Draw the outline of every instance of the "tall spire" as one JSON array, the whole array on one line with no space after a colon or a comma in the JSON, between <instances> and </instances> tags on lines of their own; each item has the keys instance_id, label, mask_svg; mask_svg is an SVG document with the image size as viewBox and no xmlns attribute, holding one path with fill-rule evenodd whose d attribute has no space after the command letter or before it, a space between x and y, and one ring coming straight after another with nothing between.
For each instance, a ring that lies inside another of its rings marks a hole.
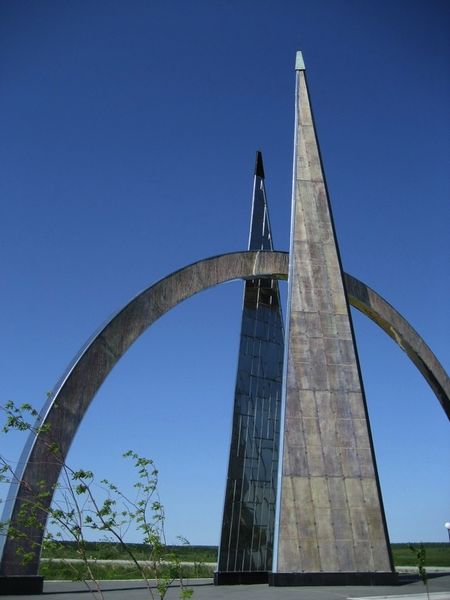
<instances>
[{"instance_id":1,"label":"tall spire","mask_svg":"<svg viewBox=\"0 0 450 600\"><path fill-rule=\"evenodd\" d=\"M262 157L262 153L259 151L256 152L256 157L254 175L263 179L264 179L265 175L264 174L264 170Z\"/></svg>"},{"instance_id":2,"label":"tall spire","mask_svg":"<svg viewBox=\"0 0 450 600\"><path fill-rule=\"evenodd\" d=\"M309 99L303 57L298 53L296 60L296 113L292 210L287 327L286 373L283 383L283 407L279 478L281 482L278 498L273 571L269 580L272 585L355 584L392 583L395 579L387 535L363 390L349 309L344 288L340 258Z\"/></svg>"},{"instance_id":3,"label":"tall spire","mask_svg":"<svg viewBox=\"0 0 450 600\"><path fill-rule=\"evenodd\" d=\"M219 551L218 570L215 576L215 584L260 583L267 582L268 572L272 566L276 496L282 371L284 349L282 316L280 307L278 282L270 279L257 279L245 282L245 287L238 366L235 391L232 431L222 530ZM273 250L264 181L264 171L261 153L257 152L254 176L252 212L249 242L249 250Z\"/></svg>"},{"instance_id":4,"label":"tall spire","mask_svg":"<svg viewBox=\"0 0 450 600\"><path fill-rule=\"evenodd\" d=\"M267 201L265 188L263 160L261 152L257 151L256 156L254 176L252 211L248 250L273 250L273 246L270 226L268 214Z\"/></svg>"}]
</instances>

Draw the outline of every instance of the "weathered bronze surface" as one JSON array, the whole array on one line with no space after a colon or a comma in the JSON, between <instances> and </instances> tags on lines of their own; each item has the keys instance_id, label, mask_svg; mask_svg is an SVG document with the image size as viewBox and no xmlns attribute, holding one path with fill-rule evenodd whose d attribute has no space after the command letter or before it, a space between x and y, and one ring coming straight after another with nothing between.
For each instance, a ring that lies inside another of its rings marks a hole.
<instances>
[{"instance_id":1,"label":"weathered bronze surface","mask_svg":"<svg viewBox=\"0 0 450 600\"><path fill-rule=\"evenodd\" d=\"M322 583L324 574L340 574L335 579L329 576L328 583L341 584L344 573L347 584L353 574L372 573L384 573L388 579L394 571L376 466L362 381L329 199L310 104L304 67L300 61L296 76L296 113L288 306L286 329L286 369L283 385L284 395L277 512L273 572L269 582L273 585L303 585L312 582Z\"/></svg>"}]
</instances>

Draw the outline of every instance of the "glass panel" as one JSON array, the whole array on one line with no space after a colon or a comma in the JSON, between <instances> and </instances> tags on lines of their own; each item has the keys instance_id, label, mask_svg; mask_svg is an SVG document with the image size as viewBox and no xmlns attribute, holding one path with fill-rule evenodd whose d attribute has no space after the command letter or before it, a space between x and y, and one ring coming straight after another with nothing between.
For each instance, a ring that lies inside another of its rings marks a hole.
<instances>
[{"instance_id":1,"label":"glass panel","mask_svg":"<svg viewBox=\"0 0 450 600\"><path fill-rule=\"evenodd\" d=\"M238 366L236 382L231 443L218 567L218 571L271 571L274 529L279 437L280 425L279 421L284 347L284 338L278 281L267 279L246 280L245 287ZM273 250L266 198L262 165L256 172L249 250Z\"/></svg>"},{"instance_id":2,"label":"glass panel","mask_svg":"<svg viewBox=\"0 0 450 600\"><path fill-rule=\"evenodd\" d=\"M277 282L269 280L246 282L234 408L233 425L222 531L219 554L218 571L271 571L273 547L279 435L279 421L284 346L283 337L283 327Z\"/></svg>"}]
</instances>

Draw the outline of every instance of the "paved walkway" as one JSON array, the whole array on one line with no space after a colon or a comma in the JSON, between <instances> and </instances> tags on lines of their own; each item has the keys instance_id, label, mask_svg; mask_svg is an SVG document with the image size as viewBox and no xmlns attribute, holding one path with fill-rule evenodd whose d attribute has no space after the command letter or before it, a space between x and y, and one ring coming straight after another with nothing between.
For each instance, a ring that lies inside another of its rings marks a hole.
<instances>
[{"instance_id":1,"label":"paved walkway","mask_svg":"<svg viewBox=\"0 0 450 600\"><path fill-rule=\"evenodd\" d=\"M395 600L427 600L423 583L416 575L400 575L401 586L387 586L365 587L360 586L322 587L291 587L285 588L262 585L238 586L223 586L215 587L210 579L191 580L190 584L194 591L193 600L352 600L368 598L372 600L390 599ZM100 599L99 595L92 596L82 582L45 582L42 596L1 596L2 600L10 600L19 598L23 600L85 600ZM148 591L141 581L102 581L102 587L104 600L146 600L150 598ZM429 584L430 600L450 600L450 574L429 574ZM165 600L175 600L179 598L179 587L173 586L168 593ZM155 600L159 596L155 592Z\"/></svg>"}]
</instances>

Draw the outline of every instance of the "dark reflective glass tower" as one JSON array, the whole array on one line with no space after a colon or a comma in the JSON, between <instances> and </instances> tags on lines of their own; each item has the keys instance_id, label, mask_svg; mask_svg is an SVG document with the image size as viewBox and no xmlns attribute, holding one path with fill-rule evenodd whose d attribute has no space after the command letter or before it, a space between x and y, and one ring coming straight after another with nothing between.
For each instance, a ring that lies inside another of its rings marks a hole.
<instances>
[{"instance_id":1,"label":"dark reflective glass tower","mask_svg":"<svg viewBox=\"0 0 450 600\"><path fill-rule=\"evenodd\" d=\"M280 303L278 281L269 279L258 279L245 282L244 299L229 462L218 564L218 571L215 577L215 584L267 582L267 573L272 567L280 422L281 393L284 347L283 324ZM273 250L264 183L264 172L261 154L257 152L255 169L252 213L249 243L249 250Z\"/></svg>"}]
</instances>

